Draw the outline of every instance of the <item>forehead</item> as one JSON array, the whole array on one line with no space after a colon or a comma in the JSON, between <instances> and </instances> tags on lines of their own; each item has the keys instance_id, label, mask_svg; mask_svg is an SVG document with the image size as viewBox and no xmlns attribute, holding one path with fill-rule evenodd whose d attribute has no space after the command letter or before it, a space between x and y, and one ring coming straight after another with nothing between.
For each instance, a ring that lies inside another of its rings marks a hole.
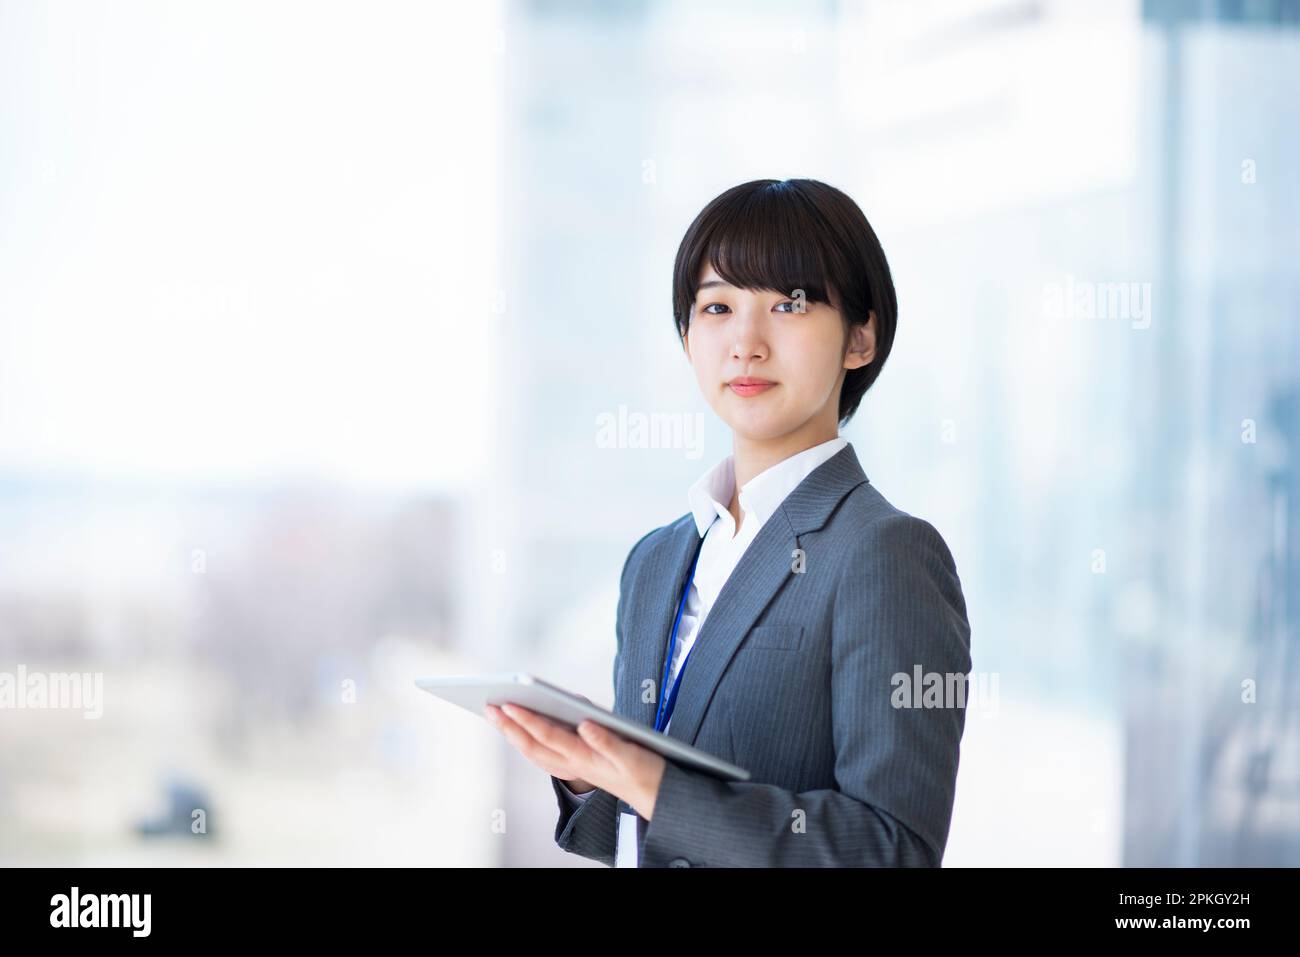
<instances>
[{"instance_id":1,"label":"forehead","mask_svg":"<svg viewBox=\"0 0 1300 957\"><path fill-rule=\"evenodd\" d=\"M701 266L697 276L697 281L701 284L705 282L725 282L719 275L710 262L706 260Z\"/></svg>"},{"instance_id":2,"label":"forehead","mask_svg":"<svg viewBox=\"0 0 1300 957\"><path fill-rule=\"evenodd\" d=\"M697 292L715 291L720 289L733 290L741 289L722 277L707 260L701 266L697 276Z\"/></svg>"}]
</instances>

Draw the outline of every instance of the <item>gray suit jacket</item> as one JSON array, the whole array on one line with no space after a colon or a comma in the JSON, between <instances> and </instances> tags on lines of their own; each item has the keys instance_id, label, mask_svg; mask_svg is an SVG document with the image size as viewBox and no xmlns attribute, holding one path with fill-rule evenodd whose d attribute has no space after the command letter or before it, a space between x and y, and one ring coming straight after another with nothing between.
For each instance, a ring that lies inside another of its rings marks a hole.
<instances>
[{"instance_id":1,"label":"gray suit jacket","mask_svg":"<svg viewBox=\"0 0 1300 957\"><path fill-rule=\"evenodd\" d=\"M950 551L933 526L892 506L868 481L850 444L807 476L760 529L711 608L691 653L668 734L750 770L750 782L727 782L668 761L650 822L637 816L640 866L940 866L949 831L966 709L950 698L939 707L900 707L901 680L938 672L948 690L963 691L971 668L970 633L961 586ZM653 726L669 631L700 538L691 513L637 541L623 567L616 620L615 712ZM554 838L562 849L613 866L619 811L632 809L600 788L575 809L552 776L560 813ZM923 688L912 684L918 706Z\"/></svg>"}]
</instances>

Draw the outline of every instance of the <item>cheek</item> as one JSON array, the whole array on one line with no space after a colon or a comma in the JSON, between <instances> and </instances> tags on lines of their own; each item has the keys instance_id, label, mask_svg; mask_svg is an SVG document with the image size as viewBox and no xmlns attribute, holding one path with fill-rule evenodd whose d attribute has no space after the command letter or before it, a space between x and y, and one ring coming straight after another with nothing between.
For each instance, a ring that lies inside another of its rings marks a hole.
<instances>
[{"instance_id":1,"label":"cheek","mask_svg":"<svg viewBox=\"0 0 1300 957\"><path fill-rule=\"evenodd\" d=\"M811 395L816 392L819 396L833 385L841 365L841 355L842 335L839 327L817 326L799 332L786 346L786 354L792 361L786 365L797 369L798 380L802 385L801 391Z\"/></svg>"},{"instance_id":2,"label":"cheek","mask_svg":"<svg viewBox=\"0 0 1300 957\"><path fill-rule=\"evenodd\" d=\"M711 335L709 329L701 329L697 332L694 328L689 336L690 348L690 361L698 377L711 379L715 377L720 364L725 359L724 348L720 343L718 335Z\"/></svg>"}]
</instances>

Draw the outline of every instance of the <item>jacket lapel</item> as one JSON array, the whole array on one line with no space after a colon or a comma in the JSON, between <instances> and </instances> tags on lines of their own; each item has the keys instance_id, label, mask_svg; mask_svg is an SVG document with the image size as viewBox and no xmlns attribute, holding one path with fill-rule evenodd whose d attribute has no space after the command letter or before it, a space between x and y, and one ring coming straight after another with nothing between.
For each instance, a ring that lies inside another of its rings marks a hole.
<instances>
[{"instance_id":1,"label":"jacket lapel","mask_svg":"<svg viewBox=\"0 0 1300 957\"><path fill-rule=\"evenodd\" d=\"M658 703L658 687L662 680L668 640L681 598L681 591L697 551L702 544L693 515L689 514L673 525L669 546L649 558L648 567L641 573L648 582L677 583L654 591L653 605L644 616L628 615L630 633L623 635L629 658L623 668L633 679L623 684L627 698L620 712L636 718L640 723L654 727ZM653 700L647 702L643 683L648 679L653 681ZM635 640L645 634L645 640Z\"/></svg>"},{"instance_id":2,"label":"jacket lapel","mask_svg":"<svg viewBox=\"0 0 1300 957\"><path fill-rule=\"evenodd\" d=\"M851 443L811 473L797 486L761 528L724 585L691 650L668 732L674 738L693 744L718 681L737 648L792 571L793 553L799 545L799 536L821 528L848 491L867 480ZM668 582L642 622L647 637L627 665L638 678L633 684L634 700L626 702L626 712L653 728L658 702L642 702L641 675L651 676L658 693L666 695L669 689L657 689L663 677L669 636L689 569L702 540L690 514L674 526L670 544L643 574L652 582Z\"/></svg>"}]
</instances>

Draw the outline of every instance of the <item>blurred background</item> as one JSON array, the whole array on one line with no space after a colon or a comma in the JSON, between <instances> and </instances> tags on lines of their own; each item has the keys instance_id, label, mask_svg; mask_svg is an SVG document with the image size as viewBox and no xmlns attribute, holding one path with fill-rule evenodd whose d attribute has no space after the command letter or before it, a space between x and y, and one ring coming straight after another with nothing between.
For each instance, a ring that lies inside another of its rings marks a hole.
<instances>
[{"instance_id":1,"label":"blurred background","mask_svg":"<svg viewBox=\"0 0 1300 957\"><path fill-rule=\"evenodd\" d=\"M870 218L891 263L901 309L894 353L845 434L880 492L940 529L956 559L970 613L974 669L995 693L968 713L947 865L1300 865L1300 128L1300 1L985 0L817 2L142 3L0 1L0 680L84 673L103 680L98 707L0 707L0 864L336 864L600 866L557 849L551 783L482 720L415 689L417 675L527 669L609 705L619 569L636 539L687 512L686 488L730 449L729 433L705 405L672 330L669 281L675 248L694 215L724 188L755 178L816 177L849 192ZM666 441L643 442L627 425L644 419L689 425Z\"/></svg>"}]
</instances>

